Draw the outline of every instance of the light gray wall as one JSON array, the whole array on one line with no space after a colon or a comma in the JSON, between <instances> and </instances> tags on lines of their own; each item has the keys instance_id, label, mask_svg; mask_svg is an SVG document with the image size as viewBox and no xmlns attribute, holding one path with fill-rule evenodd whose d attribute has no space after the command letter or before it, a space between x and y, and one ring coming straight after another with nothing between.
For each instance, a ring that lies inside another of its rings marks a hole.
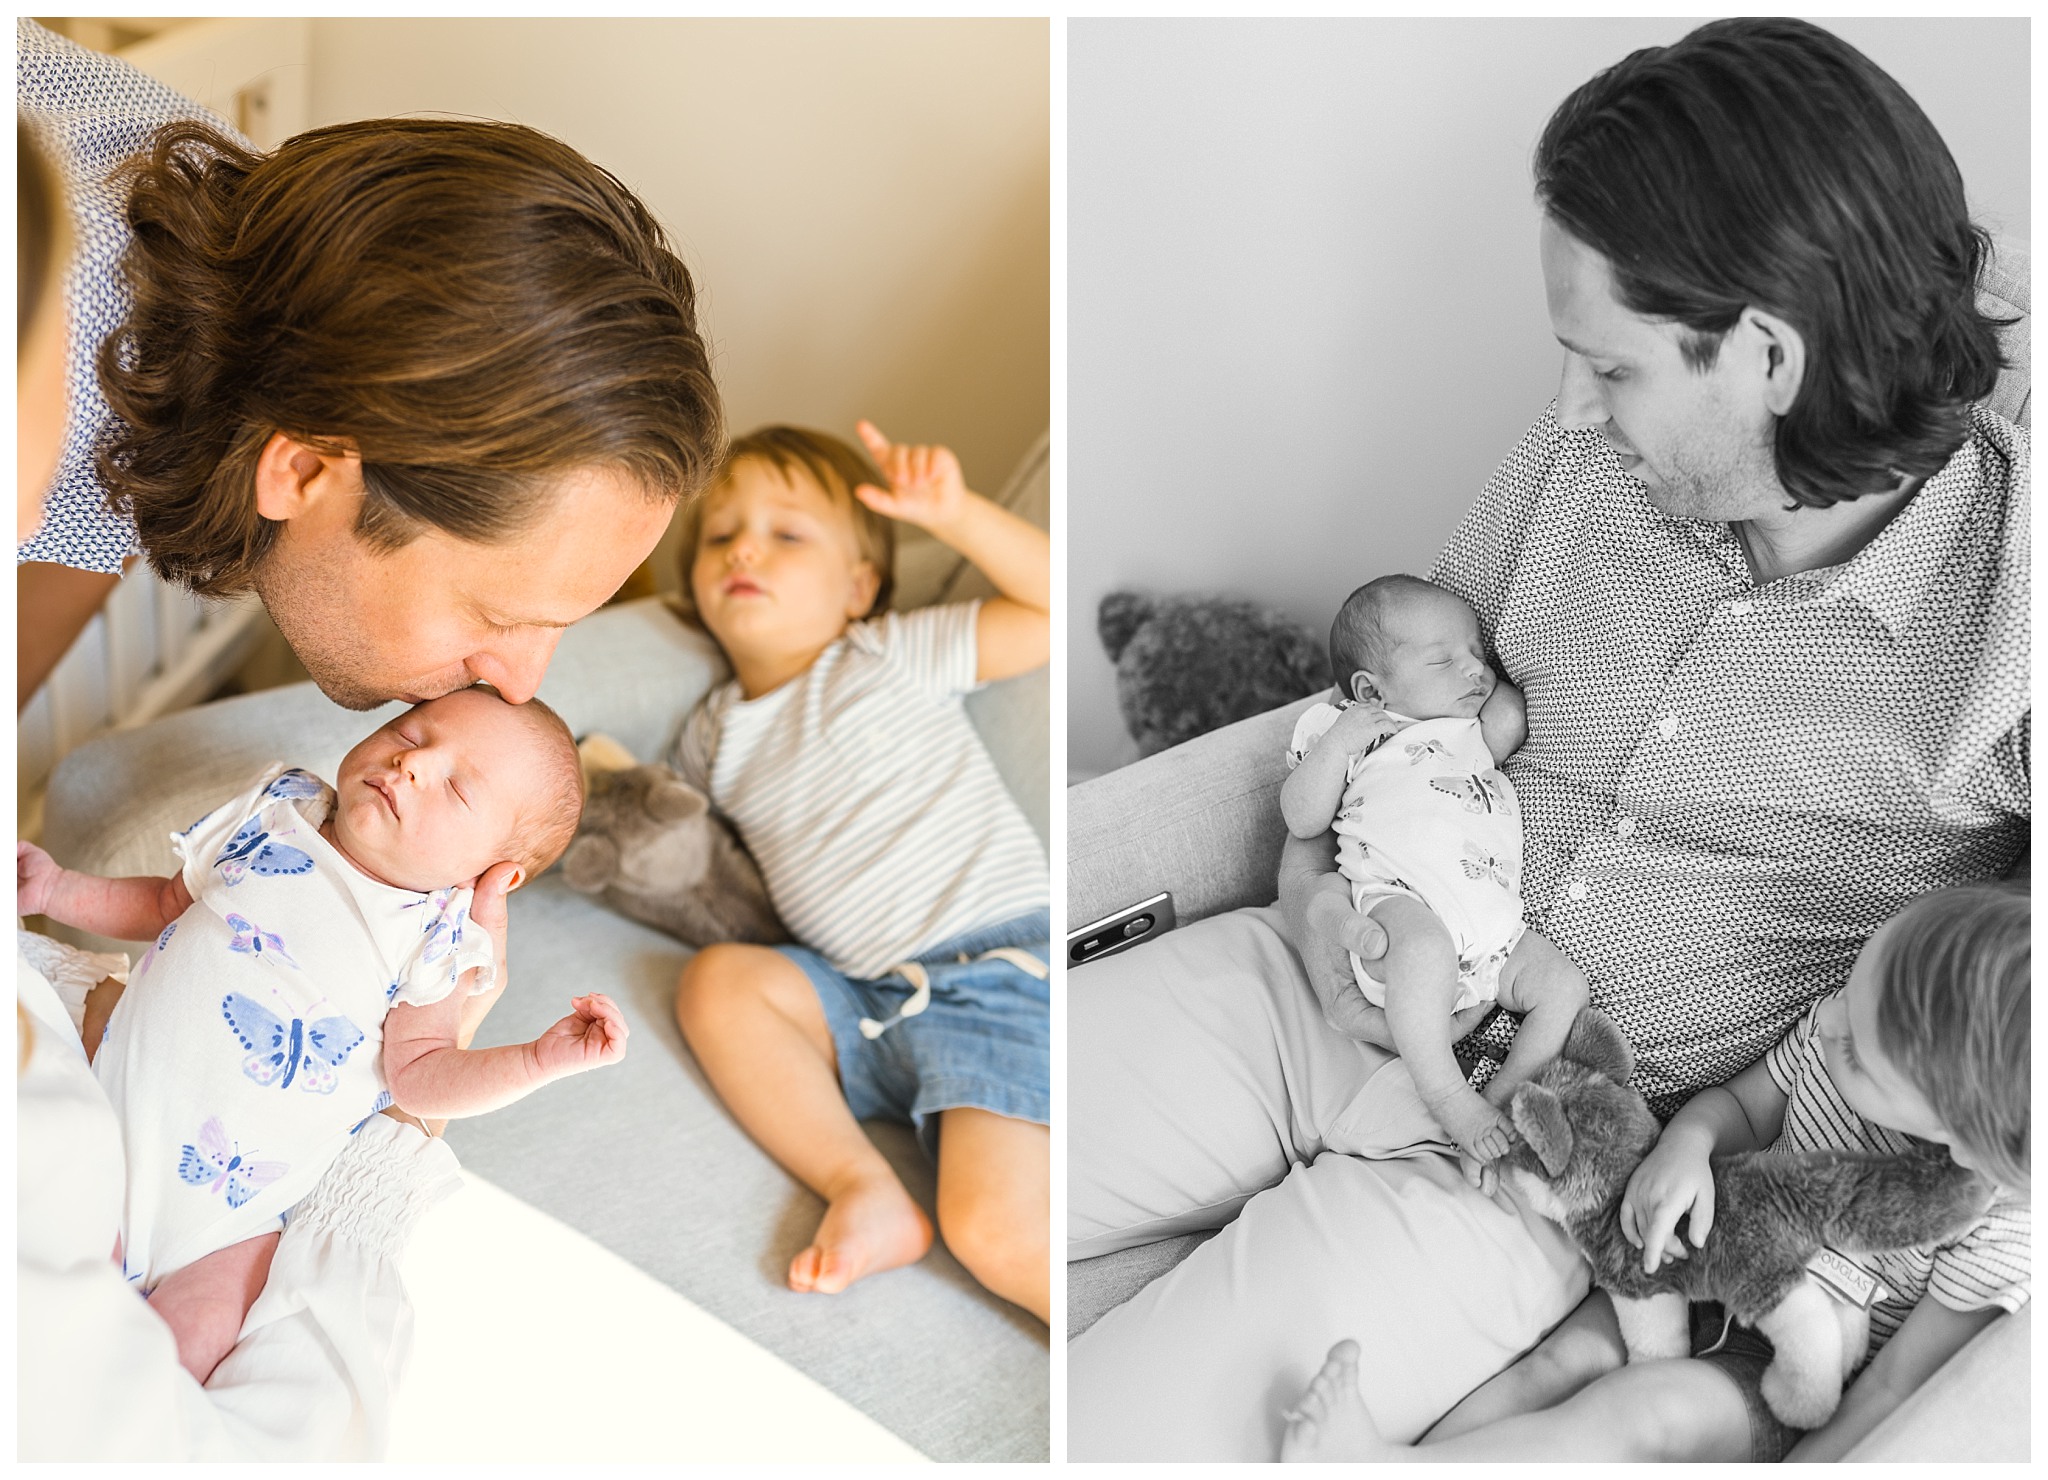
<instances>
[{"instance_id":1,"label":"light gray wall","mask_svg":"<svg viewBox=\"0 0 2048 1480\"><path fill-rule=\"evenodd\" d=\"M1094 632L1099 598L1116 587L1251 595L1321 630L1354 585L1390 570L1424 570L1484 480L1552 396L1561 364L1543 306L1528 162L1544 121L1569 90L1633 49L1678 40L1694 20L1081 21L1068 23L1068 735L1070 776L1110 769L1135 755L1116 712L1113 675ZM2030 230L2028 21L1843 20L1825 22L1897 78L1928 112L1956 156L1982 223L2024 240Z\"/></svg>"},{"instance_id":2,"label":"light gray wall","mask_svg":"<svg viewBox=\"0 0 2048 1480\"><path fill-rule=\"evenodd\" d=\"M311 23L311 124L421 111L520 121L559 136L620 176L664 223L696 280L718 381L734 431L787 420L852 436L853 421L865 415L898 438L951 444L973 485L993 494L1048 424L1050 392L1050 32L1044 19L385 19L317 19ZM665 540L656 562L663 585L673 584L673 552Z\"/></svg>"}]
</instances>

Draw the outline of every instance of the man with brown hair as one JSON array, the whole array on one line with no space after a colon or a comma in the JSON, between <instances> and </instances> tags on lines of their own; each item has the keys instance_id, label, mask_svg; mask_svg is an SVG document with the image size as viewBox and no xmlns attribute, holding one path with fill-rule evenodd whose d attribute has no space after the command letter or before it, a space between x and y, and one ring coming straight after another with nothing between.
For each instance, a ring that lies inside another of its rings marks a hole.
<instances>
[{"instance_id":1,"label":"man with brown hair","mask_svg":"<svg viewBox=\"0 0 2048 1480\"><path fill-rule=\"evenodd\" d=\"M85 231L72 282L72 365L93 361L96 378L72 373L73 411L43 525L17 556L112 575L138 548L160 574L207 596L255 590L324 693L347 708L430 698L482 679L516 703L533 696L562 629L607 600L654 548L679 498L698 488L718 456L723 430L688 273L643 205L609 173L558 141L516 124L378 119L307 132L263 156L193 105L114 59L92 54L24 20L17 30L18 102L28 126L59 160Z\"/></svg>"},{"instance_id":2,"label":"man with brown hair","mask_svg":"<svg viewBox=\"0 0 2048 1480\"><path fill-rule=\"evenodd\" d=\"M1948 150L1912 99L1859 52L1803 22L1731 20L1624 58L1560 105L1536 154L1542 267L1552 326L1567 355L1558 397L1501 465L1439 558L1432 577L1471 602L1500 672L1526 694L1529 742L1506 764L1525 814L1525 918L1574 960L1637 1050L1636 1085L1661 1115L1760 1057L1814 1000L1843 985L1860 944L1910 895L2009 871L2029 833L2028 433L1981 403L1998 371L1995 328L1975 299L1985 249ZM1337 1339L1359 1340L1359 1385L1383 1434L1410 1443L1574 1308L1586 1290L1586 1267L1560 1229L1444 1154L1369 1161L1356 1154L1395 1114L1384 1017L1358 994L1348 957L1380 958L1387 936L1353 909L1327 839L1287 841L1276 908L1215 916L1093 968L1069 1015L1069 1259L1222 1224L1221 1234L1072 1342L1069 1458L1272 1458L1286 1402ZM1469 1041L1497 1057L1515 1025L1496 1017Z\"/></svg>"}]
</instances>

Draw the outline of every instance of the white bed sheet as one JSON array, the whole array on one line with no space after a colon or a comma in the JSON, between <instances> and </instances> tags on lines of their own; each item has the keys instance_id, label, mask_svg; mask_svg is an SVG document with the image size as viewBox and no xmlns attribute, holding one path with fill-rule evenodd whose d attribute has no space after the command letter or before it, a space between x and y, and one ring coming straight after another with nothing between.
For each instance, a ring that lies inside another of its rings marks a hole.
<instances>
[{"instance_id":1,"label":"white bed sheet","mask_svg":"<svg viewBox=\"0 0 2048 1480\"><path fill-rule=\"evenodd\" d=\"M424 1216L407 1251L402 1270L417 1315L414 1348L394 1406L391 1461L649 1462L749 1460L829 1462L921 1461L920 1453L834 1394L605 1248L467 1171L464 1189Z\"/></svg>"}]
</instances>

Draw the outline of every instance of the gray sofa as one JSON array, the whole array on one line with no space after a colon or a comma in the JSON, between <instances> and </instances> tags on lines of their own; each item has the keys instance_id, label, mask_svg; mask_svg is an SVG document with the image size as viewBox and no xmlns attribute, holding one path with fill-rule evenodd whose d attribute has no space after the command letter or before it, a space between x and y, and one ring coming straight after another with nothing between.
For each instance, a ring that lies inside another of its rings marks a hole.
<instances>
[{"instance_id":1,"label":"gray sofa","mask_svg":"<svg viewBox=\"0 0 2048 1480\"><path fill-rule=\"evenodd\" d=\"M609 1248L830 1389L935 1460L1046 1460L1049 1456L1049 1333L1034 1317L986 1293L940 1245L920 1264L868 1280L836 1298L792 1294L782 1275L815 1226L823 1204L768 1159L726 1113L682 1042L669 1003L689 948L572 893L553 871L511 899L511 985L477 1037L480 1045L528 1040L560 1016L569 995L602 989L622 1005L634 1032L627 1059L608 1070L564 1081L493 1114L450 1124L446 1138L466 1167ZM172 865L166 839L267 760L285 757L331 778L343 753L393 711L351 715L304 684L211 704L95 741L66 757L51 780L43 843L65 864L109 874L164 872ZM652 598L604 609L567 631L540 692L578 734L606 732L643 760L659 758L684 713L725 670L715 647ZM1043 840L1048 832L1048 679L1044 669L973 694L968 707L1005 780ZM978 594L977 575L940 550L911 543L899 568L903 586L925 600ZM875 1139L929 1211L934 1174L904 1127L876 1125ZM1044 524L1049 499L1043 441L1007 485L1002 500Z\"/></svg>"},{"instance_id":2,"label":"gray sofa","mask_svg":"<svg viewBox=\"0 0 2048 1480\"><path fill-rule=\"evenodd\" d=\"M1067 790L1066 814L1067 918L1071 927L1098 919L1164 890L1171 892L1179 925L1232 909L1271 903L1286 829L1277 805L1286 748L1297 716L1315 700L1305 699L1208 734ZM2025 1459L2029 1451L2030 1309L1991 1325L1852 1453L1855 1459ZM1067 1336L1070 1340L1178 1263L1214 1233L1202 1231L1067 1264ZM1988 404L2020 425L2030 425L2030 259L2026 250L2003 243L1982 280L1980 299L1987 310L2010 322L1999 337L2009 363ZM1086 992L1090 973L1086 967L1068 973L1069 992Z\"/></svg>"}]
</instances>

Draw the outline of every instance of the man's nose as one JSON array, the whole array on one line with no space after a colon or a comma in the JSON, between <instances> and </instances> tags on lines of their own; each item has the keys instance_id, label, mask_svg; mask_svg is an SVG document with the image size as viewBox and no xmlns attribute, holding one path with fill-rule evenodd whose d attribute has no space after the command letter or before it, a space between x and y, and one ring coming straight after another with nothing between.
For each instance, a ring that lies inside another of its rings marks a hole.
<instances>
[{"instance_id":1,"label":"man's nose","mask_svg":"<svg viewBox=\"0 0 2048 1480\"><path fill-rule=\"evenodd\" d=\"M1557 420L1567 430L1586 429L1601 426L1610 419L1598 380L1586 359L1569 351L1565 357L1563 373L1559 389Z\"/></svg>"},{"instance_id":2,"label":"man's nose","mask_svg":"<svg viewBox=\"0 0 2048 1480\"><path fill-rule=\"evenodd\" d=\"M492 685L507 702L521 705L534 697L564 628L525 628L494 641L492 646L472 656L466 665L474 677Z\"/></svg>"}]
</instances>

